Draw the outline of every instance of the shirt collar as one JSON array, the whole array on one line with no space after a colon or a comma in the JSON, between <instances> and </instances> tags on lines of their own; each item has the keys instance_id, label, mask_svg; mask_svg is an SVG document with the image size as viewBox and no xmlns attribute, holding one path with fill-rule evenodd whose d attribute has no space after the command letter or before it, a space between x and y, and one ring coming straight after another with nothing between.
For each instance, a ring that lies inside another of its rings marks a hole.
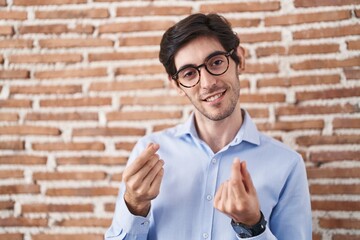
<instances>
[{"instance_id":1,"label":"shirt collar","mask_svg":"<svg viewBox=\"0 0 360 240\"><path fill-rule=\"evenodd\" d=\"M246 110L242 109L243 117L243 122L241 127L233 140L230 144L232 146L236 145L244 141L257 145L260 145L260 135L255 124ZM180 137L184 135L189 135L193 137L194 138L199 139L198 133L197 133L195 125L195 120L194 113L192 113L188 120L184 123L180 125L176 128L175 136Z\"/></svg>"}]
</instances>

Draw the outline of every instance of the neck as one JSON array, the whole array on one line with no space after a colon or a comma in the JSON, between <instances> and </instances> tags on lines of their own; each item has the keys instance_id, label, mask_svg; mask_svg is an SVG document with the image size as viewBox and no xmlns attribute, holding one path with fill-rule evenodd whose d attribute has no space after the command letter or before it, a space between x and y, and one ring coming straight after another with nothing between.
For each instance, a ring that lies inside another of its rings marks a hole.
<instances>
[{"instance_id":1,"label":"neck","mask_svg":"<svg viewBox=\"0 0 360 240\"><path fill-rule=\"evenodd\" d=\"M243 118L240 107L236 107L234 111L231 115L224 119L219 121L214 121L209 119L205 117L200 113L196 111L195 114L195 119L197 130L199 136L212 150L215 153L219 151L233 140L240 128L243 122Z\"/></svg>"}]
</instances>

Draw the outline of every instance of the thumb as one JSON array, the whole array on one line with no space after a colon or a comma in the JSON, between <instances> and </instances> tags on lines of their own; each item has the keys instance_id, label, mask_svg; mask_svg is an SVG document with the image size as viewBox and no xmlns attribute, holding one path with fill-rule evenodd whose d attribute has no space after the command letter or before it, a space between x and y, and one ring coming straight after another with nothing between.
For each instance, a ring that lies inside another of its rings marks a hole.
<instances>
[{"instance_id":1,"label":"thumb","mask_svg":"<svg viewBox=\"0 0 360 240\"><path fill-rule=\"evenodd\" d=\"M241 163L239 158L235 158L232 165L231 174L231 179L235 181L236 182L237 182L242 180L241 171Z\"/></svg>"}]
</instances>

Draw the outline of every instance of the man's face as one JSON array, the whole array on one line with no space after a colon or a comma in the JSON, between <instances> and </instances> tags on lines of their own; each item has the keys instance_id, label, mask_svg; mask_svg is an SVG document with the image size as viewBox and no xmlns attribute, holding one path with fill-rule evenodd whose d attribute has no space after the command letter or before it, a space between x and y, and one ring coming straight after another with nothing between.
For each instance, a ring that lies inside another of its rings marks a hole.
<instances>
[{"instance_id":1,"label":"man's face","mask_svg":"<svg viewBox=\"0 0 360 240\"><path fill-rule=\"evenodd\" d=\"M187 96L197 110L195 113L197 117L203 117L215 121L219 121L224 119L231 115L238 104L240 88L237 66L230 56L229 58L229 68L225 73L219 76L215 76L206 71L205 67L200 68L200 82L192 88L186 88L180 85L178 86ZM225 52L219 41L213 38L205 37L200 37L191 41L180 49L175 56L175 63L176 69L179 69L186 65L191 64L197 66L204 63L205 59L211 54L217 51L221 51Z\"/></svg>"}]
</instances>

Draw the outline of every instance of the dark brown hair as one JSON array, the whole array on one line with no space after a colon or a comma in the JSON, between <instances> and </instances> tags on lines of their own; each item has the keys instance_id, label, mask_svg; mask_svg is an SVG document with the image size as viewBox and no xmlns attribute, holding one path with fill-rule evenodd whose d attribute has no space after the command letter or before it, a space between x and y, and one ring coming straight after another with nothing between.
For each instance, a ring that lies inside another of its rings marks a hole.
<instances>
[{"instance_id":1,"label":"dark brown hair","mask_svg":"<svg viewBox=\"0 0 360 240\"><path fill-rule=\"evenodd\" d=\"M159 59L165 68L168 75L171 76L176 73L176 69L174 61L174 57L176 53L183 45L200 36L204 36L213 37L217 39L226 51L235 50L231 57L239 65L240 60L236 53L236 49L240 42L237 36L232 30L230 23L223 17L217 14L206 14L196 13L198 14L193 14L180 21L166 31L163 36L160 45Z\"/></svg>"}]
</instances>

